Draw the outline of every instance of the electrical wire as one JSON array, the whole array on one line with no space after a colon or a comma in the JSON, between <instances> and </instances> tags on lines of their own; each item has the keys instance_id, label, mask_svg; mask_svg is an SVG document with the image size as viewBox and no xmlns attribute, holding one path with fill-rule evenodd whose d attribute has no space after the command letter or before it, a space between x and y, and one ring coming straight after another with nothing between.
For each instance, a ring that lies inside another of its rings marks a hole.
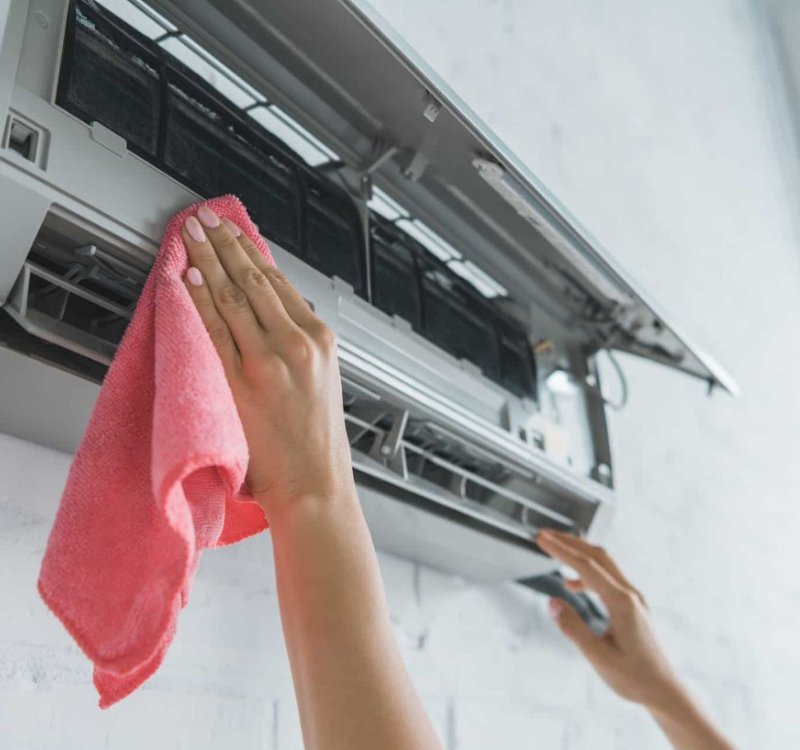
<instances>
[{"instance_id":1,"label":"electrical wire","mask_svg":"<svg viewBox=\"0 0 800 750\"><path fill-rule=\"evenodd\" d=\"M609 348L601 350L606 353L619 378L621 393L620 398L618 402L611 401L605 398L603 400L608 407L616 411L621 411L627 405L629 394L628 382L624 372L618 361Z\"/></svg>"}]
</instances>

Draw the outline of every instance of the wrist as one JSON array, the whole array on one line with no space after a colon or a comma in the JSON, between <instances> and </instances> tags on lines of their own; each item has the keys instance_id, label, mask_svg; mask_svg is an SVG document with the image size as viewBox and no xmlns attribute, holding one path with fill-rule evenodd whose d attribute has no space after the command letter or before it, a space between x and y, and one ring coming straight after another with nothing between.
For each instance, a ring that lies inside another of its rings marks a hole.
<instances>
[{"instance_id":1,"label":"wrist","mask_svg":"<svg viewBox=\"0 0 800 750\"><path fill-rule=\"evenodd\" d=\"M694 709L694 703L685 686L677 679L672 679L665 683L649 700L644 703L644 707L659 721L681 718L691 713Z\"/></svg>"},{"instance_id":2,"label":"wrist","mask_svg":"<svg viewBox=\"0 0 800 750\"><path fill-rule=\"evenodd\" d=\"M346 504L353 503L358 503L358 499L353 478L349 476L336 481L314 484L291 491L283 491L269 490L253 493L254 500L261 506L268 518L286 509Z\"/></svg>"},{"instance_id":3,"label":"wrist","mask_svg":"<svg viewBox=\"0 0 800 750\"><path fill-rule=\"evenodd\" d=\"M652 716L675 748L703 748L707 750L734 750L734 746L723 736L683 685L676 682L660 701L648 707Z\"/></svg>"}]
</instances>

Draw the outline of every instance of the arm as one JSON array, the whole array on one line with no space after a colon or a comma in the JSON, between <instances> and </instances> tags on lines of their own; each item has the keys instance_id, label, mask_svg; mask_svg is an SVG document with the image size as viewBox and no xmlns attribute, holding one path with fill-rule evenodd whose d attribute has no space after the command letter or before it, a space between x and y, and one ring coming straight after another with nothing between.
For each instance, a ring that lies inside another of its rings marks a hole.
<instances>
[{"instance_id":1,"label":"arm","mask_svg":"<svg viewBox=\"0 0 800 750\"><path fill-rule=\"evenodd\" d=\"M658 706L650 706L651 714L671 743L678 750L733 750L733 746L712 723L708 716L704 713L682 685L676 685L668 701Z\"/></svg>"},{"instance_id":2,"label":"arm","mask_svg":"<svg viewBox=\"0 0 800 750\"><path fill-rule=\"evenodd\" d=\"M251 451L246 483L268 518L272 532L279 605L306 747L315 750L364 750L378 747L390 750L437 750L441 747L407 673L393 633L375 552L356 493L344 420L336 344L332 334L283 275L271 266L237 227L202 208L197 212L203 226L192 216L182 232L192 266L185 283L219 353Z\"/></svg>"},{"instance_id":3,"label":"arm","mask_svg":"<svg viewBox=\"0 0 800 750\"><path fill-rule=\"evenodd\" d=\"M391 628L374 549L355 493L333 504L311 497L271 515L280 606L306 744L310 748L376 748L432 750L440 746L406 672Z\"/></svg>"},{"instance_id":4,"label":"arm","mask_svg":"<svg viewBox=\"0 0 800 750\"><path fill-rule=\"evenodd\" d=\"M537 542L546 552L577 571L581 579L566 584L574 590L591 589L601 597L611 616L611 626L604 636L596 637L572 610L559 599L550 600L550 609L563 633L571 639L609 686L622 697L642 705L648 709L676 750L734 750L733 746L715 727L698 706L673 670L656 639L644 597L626 578L615 563L603 549L567 534L546 530L538 535Z\"/></svg>"}]
</instances>

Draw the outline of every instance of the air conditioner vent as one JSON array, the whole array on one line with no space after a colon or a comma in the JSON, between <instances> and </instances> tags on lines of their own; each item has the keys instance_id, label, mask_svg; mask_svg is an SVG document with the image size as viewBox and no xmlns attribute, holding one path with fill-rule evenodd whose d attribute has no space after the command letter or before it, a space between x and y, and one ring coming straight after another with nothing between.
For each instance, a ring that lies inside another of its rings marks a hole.
<instances>
[{"instance_id":1,"label":"air conditioner vent","mask_svg":"<svg viewBox=\"0 0 800 750\"><path fill-rule=\"evenodd\" d=\"M41 229L6 302L6 309L26 331L104 365L109 364L130 320L148 272L132 258L123 258L95 244L79 244L56 229L47 220Z\"/></svg>"},{"instance_id":2,"label":"air conditioner vent","mask_svg":"<svg viewBox=\"0 0 800 750\"><path fill-rule=\"evenodd\" d=\"M581 533L587 529L595 509L595 504L578 497L565 497L563 492L536 474L468 439L454 434L450 429L399 405L375 396L363 397L345 382L345 417L356 468L384 481L386 493L399 489L401 497L420 493L441 507L525 541L532 546L536 531L544 526Z\"/></svg>"}]
</instances>

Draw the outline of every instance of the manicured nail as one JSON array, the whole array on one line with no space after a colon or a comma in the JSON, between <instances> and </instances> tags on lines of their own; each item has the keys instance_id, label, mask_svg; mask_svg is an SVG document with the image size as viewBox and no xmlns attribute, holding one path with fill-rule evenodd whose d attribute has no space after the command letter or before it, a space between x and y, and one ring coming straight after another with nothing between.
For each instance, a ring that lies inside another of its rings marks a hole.
<instances>
[{"instance_id":1,"label":"manicured nail","mask_svg":"<svg viewBox=\"0 0 800 750\"><path fill-rule=\"evenodd\" d=\"M206 206L202 206L197 210L197 215L201 223L207 227L212 228L217 228L220 224L220 219L213 211Z\"/></svg>"},{"instance_id":2,"label":"manicured nail","mask_svg":"<svg viewBox=\"0 0 800 750\"><path fill-rule=\"evenodd\" d=\"M551 615L554 619L558 619L562 613L564 608L564 603L561 599L555 598L549 599L548 608Z\"/></svg>"},{"instance_id":3,"label":"manicured nail","mask_svg":"<svg viewBox=\"0 0 800 750\"><path fill-rule=\"evenodd\" d=\"M224 224L233 237L239 237L241 234L241 230L237 225L227 218L223 218L222 220Z\"/></svg>"},{"instance_id":4,"label":"manicured nail","mask_svg":"<svg viewBox=\"0 0 800 750\"><path fill-rule=\"evenodd\" d=\"M190 267L186 273L186 277L190 284L197 287L201 286L203 284L203 280L201 272L195 267Z\"/></svg>"},{"instance_id":5,"label":"manicured nail","mask_svg":"<svg viewBox=\"0 0 800 750\"><path fill-rule=\"evenodd\" d=\"M198 220L193 215L186 220L185 225L187 231L192 238L193 239L198 242L203 242L206 240L206 236L202 227Z\"/></svg>"}]
</instances>

